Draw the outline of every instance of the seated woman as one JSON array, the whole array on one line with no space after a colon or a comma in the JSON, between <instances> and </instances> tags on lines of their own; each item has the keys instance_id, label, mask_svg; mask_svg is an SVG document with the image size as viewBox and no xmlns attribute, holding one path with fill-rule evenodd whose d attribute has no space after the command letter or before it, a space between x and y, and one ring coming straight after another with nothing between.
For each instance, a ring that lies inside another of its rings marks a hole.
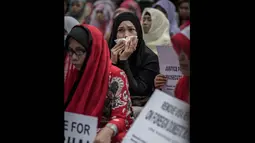
<instances>
[{"instance_id":1,"label":"seated woman","mask_svg":"<svg viewBox=\"0 0 255 143\"><path fill-rule=\"evenodd\" d=\"M169 32L171 36L175 35L175 34L180 32L180 31L176 18L176 8L174 4L169 0L160 0L155 4L154 3L153 8L155 8L161 11L165 14L169 21L170 25L170 27Z\"/></svg>"},{"instance_id":2,"label":"seated woman","mask_svg":"<svg viewBox=\"0 0 255 143\"><path fill-rule=\"evenodd\" d=\"M113 143L120 142L130 127L133 121L132 108L130 96L128 89L128 81L125 72L111 64L109 49L107 43L104 39L102 34L98 29L93 26L87 25L80 25L74 27L68 35L66 39L66 44L71 61L75 68L68 70L67 77L64 87L64 111L97 117L99 122L98 125L99 131L96 137L96 142L102 142Z\"/></svg>"},{"instance_id":3,"label":"seated woman","mask_svg":"<svg viewBox=\"0 0 255 143\"><path fill-rule=\"evenodd\" d=\"M172 46L169 33L169 22L168 20L162 12L156 9L152 8L145 8L143 12L142 17L143 34L144 40L147 46L156 54L158 54L156 46Z\"/></svg>"},{"instance_id":4,"label":"seated woman","mask_svg":"<svg viewBox=\"0 0 255 143\"><path fill-rule=\"evenodd\" d=\"M134 106L138 106L138 111L134 113L139 113L141 109L140 107L144 106L153 92L154 90L154 80L155 76L159 73L159 64L157 55L145 45L143 38L142 30L140 22L138 18L133 13L125 12L118 15L113 22L112 32L111 34L109 48L111 48L111 57L113 64L124 70L127 75L129 83L129 90L131 94L132 103ZM119 42L116 45L115 40L117 39L129 37L130 36L136 36L138 37L127 42L123 41ZM136 110L136 107L133 109Z\"/></svg>"},{"instance_id":5,"label":"seated woman","mask_svg":"<svg viewBox=\"0 0 255 143\"><path fill-rule=\"evenodd\" d=\"M186 26L181 32L175 35L172 39L173 45L175 49L179 56L180 69L183 75L183 77L179 79L179 80L175 88L175 97L189 103L189 89L190 83L189 85L190 67L190 25ZM167 80L163 75L160 74L156 76L155 81L155 87L160 89L163 85L164 86Z\"/></svg>"},{"instance_id":6,"label":"seated woman","mask_svg":"<svg viewBox=\"0 0 255 143\"><path fill-rule=\"evenodd\" d=\"M181 31L182 32L177 34L172 38L173 44L177 49L180 49L179 60L180 65L180 69L183 75L183 77L179 79L175 89L175 96L180 99L188 103L190 102L190 62L190 25L189 25Z\"/></svg>"}]
</instances>

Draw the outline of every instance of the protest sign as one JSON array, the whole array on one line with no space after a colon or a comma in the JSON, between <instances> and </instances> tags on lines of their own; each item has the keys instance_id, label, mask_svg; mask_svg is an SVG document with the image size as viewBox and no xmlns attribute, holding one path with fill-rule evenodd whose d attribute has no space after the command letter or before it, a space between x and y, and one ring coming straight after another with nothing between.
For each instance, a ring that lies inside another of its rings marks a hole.
<instances>
[{"instance_id":1,"label":"protest sign","mask_svg":"<svg viewBox=\"0 0 255 143\"><path fill-rule=\"evenodd\" d=\"M162 91L170 95L175 96L174 93L175 87L180 77L182 77L182 72L181 74L180 67L178 57L178 56L175 51L173 47L169 46L157 46L158 55L159 59L160 69L160 73L164 75L168 78L168 80L166 84L162 89Z\"/></svg>"},{"instance_id":2,"label":"protest sign","mask_svg":"<svg viewBox=\"0 0 255 143\"><path fill-rule=\"evenodd\" d=\"M98 122L96 117L87 116L80 114L65 112L64 119L64 143L93 143L97 133L97 122Z\"/></svg>"},{"instance_id":3,"label":"protest sign","mask_svg":"<svg viewBox=\"0 0 255 143\"><path fill-rule=\"evenodd\" d=\"M124 138L122 143L189 143L189 112L190 106L186 103L178 99L168 95L166 93L156 90L151 97L138 117L133 124Z\"/></svg>"}]
</instances>

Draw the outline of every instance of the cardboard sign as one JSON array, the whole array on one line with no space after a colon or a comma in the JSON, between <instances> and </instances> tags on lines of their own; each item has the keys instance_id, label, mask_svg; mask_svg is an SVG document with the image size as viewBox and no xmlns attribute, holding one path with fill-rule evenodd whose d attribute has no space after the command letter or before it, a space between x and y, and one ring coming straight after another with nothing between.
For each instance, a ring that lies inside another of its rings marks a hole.
<instances>
[{"instance_id":1,"label":"cardboard sign","mask_svg":"<svg viewBox=\"0 0 255 143\"><path fill-rule=\"evenodd\" d=\"M174 47L164 46L157 46L158 55L159 59L160 69L160 73L164 75L168 78L168 80L166 84L162 89L162 91L170 95L175 96L174 93L175 87L178 81L182 75L181 70L180 72L180 67L179 63L178 56L173 48Z\"/></svg>"},{"instance_id":2,"label":"cardboard sign","mask_svg":"<svg viewBox=\"0 0 255 143\"><path fill-rule=\"evenodd\" d=\"M65 112L64 119L64 143L93 143L97 133L97 122L98 122L96 117L87 116L79 114L67 112Z\"/></svg>"},{"instance_id":3,"label":"cardboard sign","mask_svg":"<svg viewBox=\"0 0 255 143\"><path fill-rule=\"evenodd\" d=\"M189 143L189 114L190 108L188 104L180 100L166 94L166 93L156 90L132 126L124 138L122 143Z\"/></svg>"}]
</instances>

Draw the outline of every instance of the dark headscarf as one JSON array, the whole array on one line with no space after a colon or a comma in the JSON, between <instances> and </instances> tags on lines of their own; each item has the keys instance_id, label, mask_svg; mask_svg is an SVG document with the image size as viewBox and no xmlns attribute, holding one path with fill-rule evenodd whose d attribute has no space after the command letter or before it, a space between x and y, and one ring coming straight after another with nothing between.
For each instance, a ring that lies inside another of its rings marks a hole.
<instances>
[{"instance_id":1,"label":"dark headscarf","mask_svg":"<svg viewBox=\"0 0 255 143\"><path fill-rule=\"evenodd\" d=\"M135 27L137 32L138 42L136 50L131 56L129 59L130 64L135 64L136 62L136 66L140 66L141 65L141 61L143 58L143 56L149 52L149 54L151 50L146 46L144 41L143 38L142 28L139 20L137 16L130 12L126 12L119 14L115 19L113 23L111 37L110 35L109 46L110 49L114 47L116 43L115 42L114 40L116 39L117 33L118 28L120 24L124 21L130 21Z\"/></svg>"},{"instance_id":2,"label":"dark headscarf","mask_svg":"<svg viewBox=\"0 0 255 143\"><path fill-rule=\"evenodd\" d=\"M125 65L121 64L117 64L117 66L120 66L126 73L128 77L129 83L129 89L131 96L132 101L134 106L144 106L147 101L152 93L154 89L154 80L155 76L159 73L159 67L158 58L156 54L146 46L144 41L143 39L143 35L141 25L139 20L137 16L132 13L128 12L125 12L120 14L114 19L113 24L111 36L109 42L109 47L112 48L116 45L115 41L117 34L117 30L120 24L124 21L129 21L135 26L137 34L138 40L137 46L136 49L128 59L128 67Z\"/></svg>"}]
</instances>

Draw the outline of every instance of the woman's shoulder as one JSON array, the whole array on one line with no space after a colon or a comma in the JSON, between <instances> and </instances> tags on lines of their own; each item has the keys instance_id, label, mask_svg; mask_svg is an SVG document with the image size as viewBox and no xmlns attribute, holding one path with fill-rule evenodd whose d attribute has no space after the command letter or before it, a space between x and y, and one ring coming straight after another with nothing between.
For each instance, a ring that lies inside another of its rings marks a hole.
<instances>
[{"instance_id":1,"label":"woman's shoulder","mask_svg":"<svg viewBox=\"0 0 255 143\"><path fill-rule=\"evenodd\" d=\"M144 60L151 59L158 59L158 57L151 49L146 46L145 49L144 59L145 58Z\"/></svg>"},{"instance_id":2,"label":"woman's shoulder","mask_svg":"<svg viewBox=\"0 0 255 143\"><path fill-rule=\"evenodd\" d=\"M121 69L116 66L112 65L110 69L110 73L111 77L120 77L125 76L125 72Z\"/></svg>"}]
</instances>

